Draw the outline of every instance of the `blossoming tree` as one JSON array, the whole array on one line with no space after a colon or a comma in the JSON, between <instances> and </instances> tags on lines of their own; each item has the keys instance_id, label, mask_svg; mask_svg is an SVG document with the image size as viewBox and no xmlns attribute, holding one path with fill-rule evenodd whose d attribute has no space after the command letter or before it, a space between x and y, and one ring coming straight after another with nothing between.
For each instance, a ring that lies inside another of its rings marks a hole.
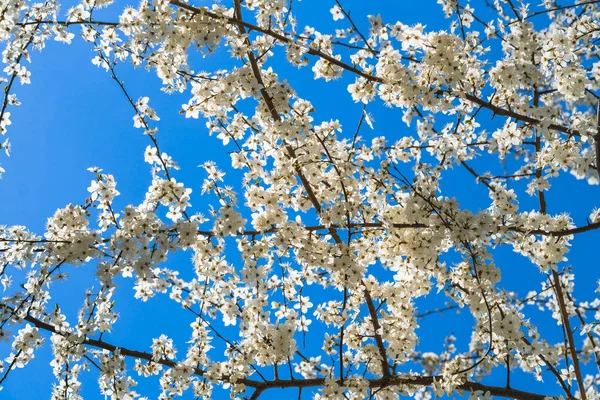
<instances>
[{"instance_id":1,"label":"blossoming tree","mask_svg":"<svg viewBox=\"0 0 600 400\"><path fill-rule=\"evenodd\" d=\"M565 264L568 247L600 227L600 211L587 209L588 220L575 221L566 205L562 214L547 213L553 181L566 174L597 186L600 172L600 1L522 3L517 0L476 1L442 0L447 29L438 31L397 21L401 15L352 15L352 1L331 0L328 31L299 27L294 12L311 4L289 0L227 0L207 6L204 2L155 0L124 9L110 0L86 0L61 13L58 1L1 0L0 31L4 69L0 130L10 135L10 110L19 105L17 83L31 83L27 60L49 40L90 42L95 66L105 70L131 108L133 123L148 139L144 156L152 181L141 203L117 208L116 178L94 166L89 198L66 205L49 218L44 232L33 232L22 226L0 227L0 277L4 292L0 305L0 337L8 339L0 365L0 385L18 368L26 368L42 346L52 347L53 399L79 399L85 374L97 374L99 394L115 399L139 398L136 383L157 376L156 398L215 398L229 392L232 397L256 399L280 388L295 397L341 399L453 396L526 399L600 399L600 302L592 293L575 291L574 276L597 279L597 266ZM192 188L179 179L177 162L160 149L160 99L130 92L117 71L124 62L146 68L159 76L164 93L185 93L189 101L181 106L181 118L203 119L230 154L230 166L201 159L206 178L200 190L214 205L205 216L191 206ZM163 297L190 316L181 326L190 341L178 350L166 334L153 338L151 347L128 347L110 330L119 323L119 306L112 300L123 278L133 282L131 302ZM365 105L357 126L342 126L336 117L318 121L311 100L300 97L286 78L296 70L285 65L312 70L315 80L346 82L347 92L338 93ZM85 295L76 320L50 301L55 284L76 268L95 275L94 288L80 288ZM462 345L449 335L441 352L435 352L418 327L424 317L450 322L458 310L468 315L473 329ZM508 290L497 249L511 249L538 278L527 294ZM478 210L464 206L441 189L441 180L458 169L470 177L460 185L483 187L490 195ZM380 131L365 108L384 105L399 111L406 126L391 133ZM216 53L225 60L220 70L200 72L193 51ZM183 250L193 255L187 265L169 263L172 255ZM233 182L223 170L241 170L243 182ZM441 299L446 308L433 307L432 299Z\"/></svg>"}]
</instances>

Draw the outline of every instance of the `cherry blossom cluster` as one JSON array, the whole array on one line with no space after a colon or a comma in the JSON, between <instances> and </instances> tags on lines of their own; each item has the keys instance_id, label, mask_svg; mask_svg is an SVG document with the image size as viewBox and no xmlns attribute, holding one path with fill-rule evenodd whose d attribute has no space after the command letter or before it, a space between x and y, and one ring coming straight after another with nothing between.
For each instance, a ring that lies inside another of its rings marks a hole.
<instances>
[{"instance_id":1,"label":"cherry blossom cluster","mask_svg":"<svg viewBox=\"0 0 600 400\"><path fill-rule=\"evenodd\" d=\"M121 199L116 177L95 166L87 198L60 208L49 218L43 232L35 233L22 226L0 226L0 339L11 343L0 363L0 386L14 369L26 367L41 346L52 346L53 399L80 399L86 373L97 370L99 393L111 399L143 398L136 388L140 379L154 379L159 400L188 395L208 399L227 389L232 398L255 398L278 387L317 399L393 399L403 395L423 400L468 392L470 399L600 399L600 297L575 290L575 276L591 276L587 265L568 265L568 252L578 236L600 229L600 211L592 209L586 222L573 219L567 206L554 215L547 207L556 177L569 175L592 186L600 182L600 47L600 1L530 4L507 0L485 1L439 0L449 28L435 31L422 24L405 24L394 15L354 15L350 1L334 0L324 14L335 25L331 32L321 32L297 18L291 10L307 5L281 0L229 0L210 5L178 0L146 0L120 11L110 0L87 0L63 12L56 1L1 0L0 5L4 100L0 112L0 134L12 127L9 108L18 106L15 83L36 83L27 67L31 51L51 39L68 44L80 37L91 45L93 65L107 71L107 79L119 87L136 128L142 128L148 143L143 155L151 180L142 200ZM230 166L199 159L204 181L199 189L188 187L174 159L160 148L160 99L132 93L117 74L125 62L154 72L164 93L182 93L181 117L196 120L223 144L223 153L230 153ZM146 348L128 348L112 332L120 317L114 293L128 290L132 301L167 301L190 318L183 326L190 340L181 344L164 334L152 339ZM344 110L331 109L331 118L317 117L312 101L298 94L286 76L294 71L282 63L305 69L325 86L336 79L344 84L343 95L357 104L358 126L346 126ZM77 267L95 277L75 321L50 301L58 283ZM427 343L420 325L424 318L458 317L459 311L471 317L472 333L460 342L450 331L442 343ZM511 291L499 249L509 249L540 278L527 293ZM445 181L458 169L488 195L477 209L466 207L446 192ZM538 392L511 384L510 375L518 370L548 386ZM385 105L399 112L397 122L380 125L368 110ZM198 52L224 58L218 71L198 71ZM559 341L531 316L540 312L560 334ZM188 252L188 264L171 261L177 252ZM235 169L243 178L237 183L226 173ZM201 210L201 198L211 205ZM10 142L0 145L9 154Z\"/></svg>"}]
</instances>

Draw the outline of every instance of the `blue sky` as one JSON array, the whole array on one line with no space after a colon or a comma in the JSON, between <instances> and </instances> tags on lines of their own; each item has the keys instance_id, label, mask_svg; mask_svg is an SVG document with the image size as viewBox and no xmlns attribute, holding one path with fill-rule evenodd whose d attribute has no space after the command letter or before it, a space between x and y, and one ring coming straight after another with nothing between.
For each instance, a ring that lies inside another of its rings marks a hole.
<instances>
[{"instance_id":1,"label":"blue sky","mask_svg":"<svg viewBox=\"0 0 600 400\"><path fill-rule=\"evenodd\" d=\"M12 155L1 160L6 172L0 182L0 224L26 226L36 233L42 234L47 218L67 203L82 204L88 195L87 188L94 177L86 168L96 166L115 176L121 196L116 199L116 208L140 203L151 180L148 165L144 163L143 152L150 141L140 130L133 128L133 111L110 75L90 63L94 53L90 45L77 39L69 46L49 40L43 52L32 51L32 85L18 86L15 91L22 103L20 107L10 109L12 122L8 134L12 144ZM189 95L166 95L160 91L160 81L150 72L121 64L116 70L133 98L149 96L160 117L158 138L161 148L174 158L182 169L174 175L193 190L192 201L195 211L206 213L209 199L199 196L203 173L197 166L207 160L214 160L227 172L228 184L239 182L240 172L228 170L229 157L220 140L209 136L202 120L185 119L179 112ZM176 308L160 296L145 303L133 301L132 280L121 280L116 300L120 318L109 338L112 343L148 351L152 338L164 333L173 338L180 353L185 352L192 315ZM281 63L277 57L271 62L282 78L288 79L301 97L310 99L316 107L315 120L339 119L352 133L361 113L362 105L353 103L345 87L354 78L348 75L336 82L313 81L310 68L298 69ZM389 0L376 2L354 1L344 2L360 26L366 27L365 15L381 13L385 22L424 23L430 29L446 29L448 24L435 0L406 2ZM27 368L12 372L1 395L7 399L29 399L48 398L54 380L50 366L50 346L46 345ZM550 213L570 212L578 225L583 223L593 207L598 206L599 190L571 177L557 179L548 200ZM441 316L422 319L419 330L423 351L440 351L445 336L454 333L460 346L468 343L472 320L466 315L449 312ZM568 259L576 272L576 286L585 300L591 298L599 275L593 252L600 235L591 231L574 240ZM501 266L503 277L501 286L522 293L540 288L541 274L526 260L503 249L497 249L497 264ZM68 269L72 276L69 281L55 285L51 302L59 303L73 322L86 288L93 285L94 265ZM476 186L471 176L463 170L457 169L443 176L442 188L450 195L456 196L461 205L476 211L488 206L487 190L481 185ZM328 32L347 26L344 21L333 24L329 11L335 1L304 0L293 4L300 28L307 24ZM394 138L413 133L401 120L402 110L385 108L377 101L367 109L375 119L375 131L363 127L363 134ZM535 383L515 373L514 386L526 390L544 389L545 393L557 393L558 387L548 375L549 385ZM203 59L197 58L196 70L212 71L229 63L221 53ZM177 253L169 261L169 266L181 265L183 275L191 273L190 253ZM92 371L84 381L84 398L98 398L95 380L98 375ZM539 327L546 337L560 341L560 328L546 318ZM157 379L146 383L140 378L140 393L152 399L158 392ZM522 209L535 209L538 201L521 197ZM503 375L495 374L486 382L503 385ZM483 161L473 164L481 172L491 168ZM440 300L423 299L424 305L441 304ZM282 396L281 392L273 391L264 398ZM216 392L215 398L228 398L223 392ZM130 4L123 3L112 6L115 10ZM577 197L577 207L573 205L573 192Z\"/></svg>"}]
</instances>

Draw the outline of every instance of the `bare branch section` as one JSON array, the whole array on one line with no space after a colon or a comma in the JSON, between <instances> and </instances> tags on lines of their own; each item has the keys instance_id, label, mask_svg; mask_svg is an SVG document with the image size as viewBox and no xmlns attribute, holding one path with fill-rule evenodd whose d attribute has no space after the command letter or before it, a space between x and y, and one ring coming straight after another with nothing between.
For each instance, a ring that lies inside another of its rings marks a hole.
<instances>
[{"instance_id":1,"label":"bare branch section","mask_svg":"<svg viewBox=\"0 0 600 400\"><path fill-rule=\"evenodd\" d=\"M479 392L477 391L488 392L494 396L517 399L530 400L543 400L547 396L509 388L489 386L474 382L468 382L459 386L459 389L470 392ZM369 386L374 389L392 386L404 386L408 387L415 386L431 386L436 379L440 379L440 377L398 376L397 377L383 378L375 380L369 381ZM323 386L325 379L307 379L300 382L293 380L283 380L267 382L260 382L248 380L242 381L248 386L255 387L260 390L264 390L272 388L280 388L301 387L305 388Z\"/></svg>"}]
</instances>

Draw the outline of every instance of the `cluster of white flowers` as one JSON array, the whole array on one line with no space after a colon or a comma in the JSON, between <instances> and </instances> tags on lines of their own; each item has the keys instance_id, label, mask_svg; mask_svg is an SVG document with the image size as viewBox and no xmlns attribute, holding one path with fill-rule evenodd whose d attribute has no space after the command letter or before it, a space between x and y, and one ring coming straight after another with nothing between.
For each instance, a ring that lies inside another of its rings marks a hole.
<instances>
[{"instance_id":1,"label":"cluster of white flowers","mask_svg":"<svg viewBox=\"0 0 600 400\"><path fill-rule=\"evenodd\" d=\"M48 219L46 232L43 236L52 244L48 247L48 251L54 253L59 259L63 259L67 262L82 262L94 255L96 251L95 246L99 241L98 233L88 229L88 212L80 206L74 206L70 204L66 208L57 210L55 214Z\"/></svg>"},{"instance_id":2,"label":"cluster of white flowers","mask_svg":"<svg viewBox=\"0 0 600 400\"><path fill-rule=\"evenodd\" d=\"M10 354L0 362L0 385L12 369L26 366L48 335L53 347L54 399L81 398L82 374L97 368L100 394L115 399L138 399L132 371L141 379L157 375L162 400L192 392L197 398L211 398L217 385L230 391L232 398L257 398L270 388L319 388L313 397L330 399L395 398L402 395L423 399L468 391L471 399L504 396L520 399L540 399L558 392L493 384L498 369L522 370L538 380L555 380L563 398L600 398L598 370L589 366L600 357L600 299L575 291L574 276L583 266L565 267L567 254L577 235L600 228L599 208L588 210L589 220L581 223L563 212L578 206L548 208L555 178L568 173L593 185L600 181L599 72L599 5L592 1L562 7L549 0L535 11L506 0L494 1L495 21L485 24L474 5L460 0L438 0L450 21L448 30L432 31L423 24L409 25L375 14L357 18L341 0L327 7L338 29L328 34L307 26L299 34L296 18L284 0L233 0L203 7L176 0L146 0L125 9L114 23L100 17L110 1L85 1L67 10L65 21L58 18L59 2L33 3L23 0L1 0L0 39L6 45L2 59L8 79L0 79L6 97L0 111L0 134L11 126L9 107L19 106L13 82L30 83L29 52L50 38L68 44L75 40L77 28L96 53L92 63L105 69L121 88L133 111L134 127L143 129L149 142L144 155L152 180L141 203L121 206L115 177L95 167L84 205L69 205L56 211L39 237L20 226L0 227L0 281L5 292L0 304L0 339L11 341ZM115 66L126 61L154 72L166 93L180 92L186 97L180 111L187 118L206 120L207 133L217 137L231 154L231 164L243 181L232 186L219 164L201 160L206 176L199 192L213 202L205 217L192 208L192 189L185 185L174 159L160 150L157 129L161 121L147 96L131 97ZM132 298L150 302L157 295L190 313L188 347L163 334L153 338L149 350L123 347L111 334L120 317L114 291L122 278L132 278ZM348 98L360 104L358 128L342 126L340 114L319 122L312 103L295 92L279 63L285 59L294 67L310 67L314 79L341 81ZM54 283L67 277L72 265L91 266L98 284L88 291L74 323L58 306L49 306ZM420 318L435 318L461 309L473 318L473 331L463 342L449 335L436 354L420 329ZM528 294L510 291L496 247L510 247L540 279ZM461 171L488 195L477 207L466 208L445 192L452 169ZM224 48L235 63L223 62L216 71L197 72L194 48L204 55ZM371 106L381 104L395 108L406 129L383 132L393 126L373 122ZM562 326L560 340L544 338L529 311L536 307ZM184 249L193 254L190 267L170 262L170 255ZM426 309L431 298L445 300L445 308ZM0 145L8 154L10 142Z\"/></svg>"}]
</instances>

